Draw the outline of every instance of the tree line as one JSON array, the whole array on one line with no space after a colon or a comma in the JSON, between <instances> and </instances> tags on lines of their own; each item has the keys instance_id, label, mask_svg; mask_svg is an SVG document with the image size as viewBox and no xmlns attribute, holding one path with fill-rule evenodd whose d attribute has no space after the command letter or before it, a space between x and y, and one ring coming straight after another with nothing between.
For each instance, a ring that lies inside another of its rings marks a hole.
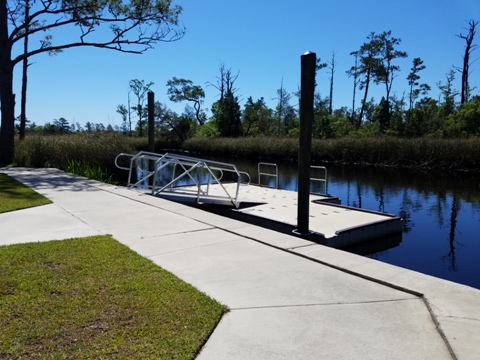
<instances>
[{"instance_id":1,"label":"tree line","mask_svg":"<svg viewBox=\"0 0 480 360\"><path fill-rule=\"evenodd\" d=\"M400 97L393 94L394 80L399 81L400 71L396 61L409 55L400 49L401 39L393 37L391 31L369 34L366 41L358 50L351 52L354 64L346 73L352 78L353 88L352 106L333 109L333 96L335 65L335 53L329 62L317 61L317 72L328 71L330 78L330 89L328 97L316 92L314 106L314 120L312 136L316 138L336 138L346 136L368 136L385 134L403 137L415 137L428 136L449 138L480 135L480 97L472 94L476 87L470 85L471 55L476 46L473 42L478 21L471 20L466 34L457 35L465 41L463 66L450 69L443 80L436 83L440 95L437 99L429 96L432 86L421 81L421 75L426 66L420 57L413 58L409 73L403 78L408 84L408 91ZM183 141L193 136L220 137L265 136L296 136L299 130L299 116L298 112L299 92L288 92L282 85L276 92L276 106L270 109L264 98L254 99L249 96L241 109L235 84L239 74L222 64L213 86L220 96L212 105L209 118L203 106L206 90L187 79L174 77L166 83L169 101L187 103L181 115L169 109L166 104L156 101L155 106L155 124L157 135L167 138ZM146 131L146 95L153 85L142 80L130 80L127 105L119 105L117 111L122 117L121 131L131 136L143 136ZM383 86L384 94L379 101L368 95L372 85ZM457 91L453 84L458 73L461 77L461 90ZM359 96L361 100L357 106L356 100Z\"/></svg>"}]
</instances>

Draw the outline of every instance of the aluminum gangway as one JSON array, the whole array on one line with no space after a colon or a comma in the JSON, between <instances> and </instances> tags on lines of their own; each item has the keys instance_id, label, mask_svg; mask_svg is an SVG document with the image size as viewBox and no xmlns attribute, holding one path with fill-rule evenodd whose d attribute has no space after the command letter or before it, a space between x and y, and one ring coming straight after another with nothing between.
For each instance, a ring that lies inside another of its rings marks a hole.
<instances>
[{"instance_id":1,"label":"aluminum gangway","mask_svg":"<svg viewBox=\"0 0 480 360\"><path fill-rule=\"evenodd\" d=\"M145 190L150 191L152 195L168 198L179 201L189 201L199 203L207 203L233 206L237 208L240 206L239 191L241 185L250 183L250 177L248 173L238 170L234 164L215 161L170 153L161 154L142 151L134 155L125 153L118 154L114 162L117 168L129 171L127 187L131 189ZM210 189L212 184L216 185L222 189L221 193L211 194ZM232 191L232 186L225 187L226 182L235 184ZM129 162L128 168L118 162Z\"/></svg>"}]
</instances>

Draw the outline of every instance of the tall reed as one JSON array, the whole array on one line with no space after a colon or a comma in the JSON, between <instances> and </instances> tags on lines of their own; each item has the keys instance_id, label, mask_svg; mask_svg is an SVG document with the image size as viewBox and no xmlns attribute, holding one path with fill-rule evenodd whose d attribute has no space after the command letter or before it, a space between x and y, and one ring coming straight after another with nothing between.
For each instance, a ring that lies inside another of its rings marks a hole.
<instances>
[{"instance_id":1,"label":"tall reed","mask_svg":"<svg viewBox=\"0 0 480 360\"><path fill-rule=\"evenodd\" d=\"M336 139L313 139L312 144L312 161L316 163L327 163L358 164L395 167L424 168L443 170L461 170L480 171L480 138L450 139L427 138L405 139L394 137L384 136L382 137L347 137ZM298 140L290 138L254 137L250 138L214 138L193 138L184 143L184 149L197 154L219 155L223 157L238 158L265 159L274 161L287 160L295 161L298 157Z\"/></svg>"},{"instance_id":2,"label":"tall reed","mask_svg":"<svg viewBox=\"0 0 480 360\"><path fill-rule=\"evenodd\" d=\"M123 152L134 152L136 144L131 139L120 134L113 133L95 134L82 133L80 134L49 136L27 136L25 140L18 142L16 149L14 160L15 165L19 166L40 167L52 167L63 168L67 165L69 161L76 161L105 166L110 166L118 153Z\"/></svg>"},{"instance_id":3,"label":"tall reed","mask_svg":"<svg viewBox=\"0 0 480 360\"><path fill-rule=\"evenodd\" d=\"M361 164L380 166L418 168L441 170L457 170L480 171L480 138L450 139L427 138L407 139L384 136L382 137L347 137L336 139L313 139L312 144L312 162L319 163ZM119 174L114 165L114 159L120 152L133 153L147 149L147 139L131 138L115 133L87 134L86 133L57 136L29 136L23 141L17 144L15 156L15 165L33 167L54 167L65 169L72 164L81 164L92 169L98 167L108 175ZM266 137L232 138L206 138L196 137L183 142L182 149L196 155L207 155L233 159L240 158L271 161L295 161L298 157L298 139L290 138ZM156 152L163 152L167 148L176 150L178 144L157 143Z\"/></svg>"}]
</instances>

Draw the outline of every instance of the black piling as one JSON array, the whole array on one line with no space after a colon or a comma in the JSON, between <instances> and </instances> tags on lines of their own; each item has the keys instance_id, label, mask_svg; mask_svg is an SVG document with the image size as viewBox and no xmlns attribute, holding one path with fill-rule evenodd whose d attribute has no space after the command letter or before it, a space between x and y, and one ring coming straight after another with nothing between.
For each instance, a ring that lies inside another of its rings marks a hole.
<instances>
[{"instance_id":1,"label":"black piling","mask_svg":"<svg viewBox=\"0 0 480 360\"><path fill-rule=\"evenodd\" d=\"M150 91L148 93L148 148L149 152L155 152L155 134L154 113L155 108L154 105L154 92Z\"/></svg>"},{"instance_id":2,"label":"black piling","mask_svg":"<svg viewBox=\"0 0 480 360\"><path fill-rule=\"evenodd\" d=\"M316 62L316 54L312 52L306 52L301 57L301 75L300 120L298 163L298 197L297 220L297 228L294 232L300 235L309 235L309 217L310 203L309 199L310 191L310 177L312 128L314 111L314 98L315 84Z\"/></svg>"},{"instance_id":3,"label":"black piling","mask_svg":"<svg viewBox=\"0 0 480 360\"><path fill-rule=\"evenodd\" d=\"M154 112L154 92L149 91L147 95L147 100L148 122L148 151L154 153L155 151L155 135ZM153 172L155 168L155 164L154 160L149 160L149 172ZM152 187L153 183L153 177L149 177L149 183Z\"/></svg>"}]
</instances>

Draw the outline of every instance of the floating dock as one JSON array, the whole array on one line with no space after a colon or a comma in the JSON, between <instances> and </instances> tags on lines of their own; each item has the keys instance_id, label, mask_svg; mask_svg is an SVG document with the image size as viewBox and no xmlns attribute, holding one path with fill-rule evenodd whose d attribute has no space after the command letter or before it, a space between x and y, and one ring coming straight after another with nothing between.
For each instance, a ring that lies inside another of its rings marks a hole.
<instances>
[{"instance_id":1,"label":"floating dock","mask_svg":"<svg viewBox=\"0 0 480 360\"><path fill-rule=\"evenodd\" d=\"M254 224L280 231L294 234L297 226L298 198L297 192L249 184L250 177L247 173L239 171L235 165L174 154L160 154L141 152L135 155L120 154L115 161L118 167L129 171L128 187L149 192L153 195L175 201L195 204L207 210ZM394 215L340 205L340 199L329 195L310 194L309 211L309 233L298 236L337 248L345 248L386 237L390 238L382 241L376 246L381 250L395 246L401 241L401 234L403 227L403 219ZM272 176L278 180L278 170L276 164L259 163L259 175ZM276 173L261 172L260 164L273 165ZM128 157L130 167L120 167L117 161L122 157ZM233 182L225 182L221 180L225 174L232 174L237 179ZM326 183L326 169L324 179L312 178L311 181L318 181Z\"/></svg>"},{"instance_id":2,"label":"floating dock","mask_svg":"<svg viewBox=\"0 0 480 360\"><path fill-rule=\"evenodd\" d=\"M342 248L402 232L403 222L401 218L391 214L377 212L340 205L340 199L331 196L310 194L310 212L309 229L312 233L305 237L332 247ZM240 185L239 194L240 208L223 208L214 209L214 200L199 204L200 206L210 204L204 208L236 219L285 232L292 232L297 227L297 192L251 185ZM175 191L163 192L157 195L161 197L176 201L187 202L189 198L192 203L195 199L187 195L196 191L196 186L177 187ZM220 197L224 191L219 184L210 185L209 193L212 199ZM235 184L223 184L222 186L229 191L234 191Z\"/></svg>"}]
</instances>

